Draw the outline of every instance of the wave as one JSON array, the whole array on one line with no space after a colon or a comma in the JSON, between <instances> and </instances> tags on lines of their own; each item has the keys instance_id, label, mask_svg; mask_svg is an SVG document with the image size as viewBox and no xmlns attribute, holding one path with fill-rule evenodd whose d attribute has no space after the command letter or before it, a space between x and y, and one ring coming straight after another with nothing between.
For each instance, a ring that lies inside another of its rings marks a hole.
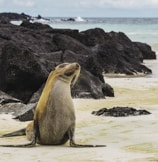
<instances>
[{"instance_id":1,"label":"wave","mask_svg":"<svg viewBox=\"0 0 158 162\"><path fill-rule=\"evenodd\" d=\"M48 19L43 18L37 19L38 18L34 18L30 20L31 23L35 23L36 22L44 24L49 24L50 22L50 20Z\"/></svg>"},{"instance_id":2,"label":"wave","mask_svg":"<svg viewBox=\"0 0 158 162\"><path fill-rule=\"evenodd\" d=\"M79 16L75 18L75 21L80 22L85 22L86 20Z\"/></svg>"},{"instance_id":3,"label":"wave","mask_svg":"<svg viewBox=\"0 0 158 162\"><path fill-rule=\"evenodd\" d=\"M72 18L61 18L60 21L65 22L86 22L86 20L79 16L75 18L71 17ZM59 19L57 18L58 19L53 19L53 21L58 21L59 23Z\"/></svg>"},{"instance_id":4,"label":"wave","mask_svg":"<svg viewBox=\"0 0 158 162\"><path fill-rule=\"evenodd\" d=\"M158 32L153 32L151 31L152 32L147 32L143 31L145 32L141 32L137 31L139 32L128 32L125 34L132 35L158 35Z\"/></svg>"},{"instance_id":5,"label":"wave","mask_svg":"<svg viewBox=\"0 0 158 162\"><path fill-rule=\"evenodd\" d=\"M21 25L22 21L20 20L13 20L9 22L14 25L19 25L17 26Z\"/></svg>"}]
</instances>

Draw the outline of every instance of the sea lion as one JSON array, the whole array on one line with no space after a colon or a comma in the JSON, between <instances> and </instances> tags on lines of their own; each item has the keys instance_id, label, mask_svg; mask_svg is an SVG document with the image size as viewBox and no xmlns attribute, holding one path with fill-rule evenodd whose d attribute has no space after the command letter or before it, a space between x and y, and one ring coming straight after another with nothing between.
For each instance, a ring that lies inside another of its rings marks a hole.
<instances>
[{"instance_id":1,"label":"sea lion","mask_svg":"<svg viewBox=\"0 0 158 162\"><path fill-rule=\"evenodd\" d=\"M57 66L54 71L52 71L49 75L44 88L37 105L35 111L33 121L29 124L25 130L25 132L22 128L23 132L31 142L26 144L18 145L4 145L2 146L12 147L33 146L37 143L43 145L58 145L65 144L69 139L70 141L70 146L73 147L103 147L106 145L86 145L76 144L74 139L75 127L75 113L73 101L71 95L71 84L74 85L78 78L80 71L80 65L77 63L64 63Z\"/></svg>"}]
</instances>

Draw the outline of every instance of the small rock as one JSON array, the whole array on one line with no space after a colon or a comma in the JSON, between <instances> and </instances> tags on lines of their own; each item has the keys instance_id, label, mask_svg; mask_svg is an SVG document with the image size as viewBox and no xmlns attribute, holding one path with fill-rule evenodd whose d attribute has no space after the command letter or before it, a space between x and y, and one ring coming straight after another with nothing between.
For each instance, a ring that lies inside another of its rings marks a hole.
<instances>
[{"instance_id":1,"label":"small rock","mask_svg":"<svg viewBox=\"0 0 158 162\"><path fill-rule=\"evenodd\" d=\"M135 116L141 115L145 115L152 114L146 110L138 110L134 108L130 107L112 107L114 108L106 109L108 108L103 108L97 111L93 111L92 114L100 116L100 115L107 116L120 117Z\"/></svg>"}]
</instances>

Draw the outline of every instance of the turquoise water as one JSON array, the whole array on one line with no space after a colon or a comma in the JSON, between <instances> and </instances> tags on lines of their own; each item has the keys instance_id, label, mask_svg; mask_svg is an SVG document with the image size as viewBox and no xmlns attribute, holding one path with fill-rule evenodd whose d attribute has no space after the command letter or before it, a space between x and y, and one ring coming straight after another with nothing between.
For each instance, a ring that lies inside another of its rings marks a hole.
<instances>
[{"instance_id":1,"label":"turquoise water","mask_svg":"<svg viewBox=\"0 0 158 162\"><path fill-rule=\"evenodd\" d=\"M158 18L84 18L83 17L84 21L62 21L63 18L51 18L51 20L48 24L54 28L59 28L78 29L79 31L83 31L92 28L101 28L105 30L107 32L113 31L118 32L123 32L133 41L138 41L142 42L147 43L152 46L153 50L158 51Z\"/></svg>"}]
</instances>

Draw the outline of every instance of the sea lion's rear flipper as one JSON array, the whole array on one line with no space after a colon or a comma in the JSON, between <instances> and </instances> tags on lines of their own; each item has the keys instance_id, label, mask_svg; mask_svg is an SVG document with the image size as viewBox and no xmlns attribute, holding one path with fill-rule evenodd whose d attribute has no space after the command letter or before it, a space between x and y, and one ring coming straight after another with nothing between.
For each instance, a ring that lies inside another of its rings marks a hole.
<instances>
[{"instance_id":1,"label":"sea lion's rear flipper","mask_svg":"<svg viewBox=\"0 0 158 162\"><path fill-rule=\"evenodd\" d=\"M0 145L2 147L32 147L36 145L36 141L38 137L39 139L39 129L38 122L34 121L34 127L33 128L34 132L32 136L31 142L24 144L20 144L6 145Z\"/></svg>"},{"instance_id":2,"label":"sea lion's rear flipper","mask_svg":"<svg viewBox=\"0 0 158 162\"><path fill-rule=\"evenodd\" d=\"M26 135L26 131L25 133L26 129L27 128L23 128L23 129L18 130L10 133L4 134L1 136L0 137L1 138L8 137L19 136Z\"/></svg>"},{"instance_id":3,"label":"sea lion's rear flipper","mask_svg":"<svg viewBox=\"0 0 158 162\"><path fill-rule=\"evenodd\" d=\"M32 139L32 141L28 143L24 144L16 144L14 145L15 144L11 145L0 145L0 147L31 147L35 146L36 142L35 139L36 138Z\"/></svg>"},{"instance_id":4,"label":"sea lion's rear flipper","mask_svg":"<svg viewBox=\"0 0 158 162\"><path fill-rule=\"evenodd\" d=\"M68 132L70 142L70 146L73 147L79 148L80 147L106 147L106 145L89 145L77 144L75 143L74 136L75 129L74 126L70 128Z\"/></svg>"},{"instance_id":5,"label":"sea lion's rear flipper","mask_svg":"<svg viewBox=\"0 0 158 162\"><path fill-rule=\"evenodd\" d=\"M0 147L31 147L35 146L36 142L36 140L35 136L36 135L32 136L32 138L31 142L24 144L16 144L4 145L0 145ZM1 137L6 137L17 136L17 133L20 132L24 132L25 129L21 129L21 130L6 134Z\"/></svg>"}]
</instances>

